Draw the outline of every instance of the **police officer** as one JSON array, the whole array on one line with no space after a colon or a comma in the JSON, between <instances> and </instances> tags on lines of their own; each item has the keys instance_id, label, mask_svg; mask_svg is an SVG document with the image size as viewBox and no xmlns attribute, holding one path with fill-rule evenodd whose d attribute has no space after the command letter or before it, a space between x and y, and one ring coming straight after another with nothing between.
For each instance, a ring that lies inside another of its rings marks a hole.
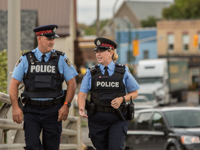
<instances>
[{"instance_id":1,"label":"police officer","mask_svg":"<svg viewBox=\"0 0 200 150\"><path fill-rule=\"evenodd\" d=\"M117 45L114 41L104 38L97 38L94 42L96 46L94 50L96 53L96 57L99 63L98 65L88 68L82 82L80 90L78 97L79 113L82 117L88 118L89 133L89 137L97 150L122 150L127 131L128 125L127 114L125 104L132 96L132 100L138 96L137 90L139 86L129 71L129 69L124 65L115 63L118 57L116 51ZM90 101L86 100L88 91L90 94ZM120 111L123 117L121 118L119 113L116 112ZM85 106L87 111L87 114L85 114ZM122 118L127 119L123 121ZM128 94L125 94L127 90Z\"/></svg>"},{"instance_id":2,"label":"police officer","mask_svg":"<svg viewBox=\"0 0 200 150\"><path fill-rule=\"evenodd\" d=\"M12 104L12 111L13 121L19 124L22 123L23 113L24 115L24 126L25 136L26 150L59 150L60 138L62 130L62 120L66 120L68 116L70 106L75 92L76 86L75 75L76 77L77 73L75 69L72 65L67 57L63 52L55 50L53 48L55 41L54 39L59 37L55 32L58 27L57 25L45 25L37 27L33 30L36 34L38 43L38 47L31 51L23 54L20 58L14 69L9 89L9 93ZM22 94L21 95L25 103L23 111L19 108L18 101L18 89L19 85L22 80L25 86ZM62 89L62 84L65 79L67 86L67 92L66 95ZM43 133L43 138L42 143L39 139L41 130Z\"/></svg>"}]
</instances>

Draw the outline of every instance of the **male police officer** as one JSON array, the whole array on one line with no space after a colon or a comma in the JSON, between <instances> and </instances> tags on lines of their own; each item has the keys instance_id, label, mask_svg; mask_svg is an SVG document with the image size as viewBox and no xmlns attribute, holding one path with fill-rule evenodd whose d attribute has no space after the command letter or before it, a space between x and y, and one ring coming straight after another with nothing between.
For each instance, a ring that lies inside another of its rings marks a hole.
<instances>
[{"instance_id":1,"label":"male police officer","mask_svg":"<svg viewBox=\"0 0 200 150\"><path fill-rule=\"evenodd\" d=\"M69 110L70 105L74 95L76 87L76 82L74 77L78 74L65 54L59 51L53 49L54 43L55 43L54 39L59 37L55 32L58 27L57 25L46 25L37 27L33 31L37 34L38 47L31 51L23 54L16 65L13 73L9 89L9 93L12 103L12 109L13 121L17 123L22 123L22 113L24 113L24 126L26 147L24 148L27 150L58 150L60 142L60 137L62 130L62 120L66 120L68 116ZM24 91L21 95L25 104L23 111L19 108L18 103L18 87L22 79L25 85ZM63 97L64 93L62 89L62 84L65 79L67 86L67 90L66 97ZM39 138L41 130L43 130L43 136L42 145Z\"/></svg>"},{"instance_id":2,"label":"male police officer","mask_svg":"<svg viewBox=\"0 0 200 150\"><path fill-rule=\"evenodd\" d=\"M140 87L129 71L129 69L125 65L113 63L119 58L116 52L117 45L114 41L104 38L97 38L94 42L96 46L94 50L96 53L96 57L99 63L99 64L88 69L83 79L78 97L79 110L79 114L83 117L87 118L88 116L89 136L93 144L97 150L123 150L124 140L126 135L128 124L128 120L121 121L125 118L127 119L126 109L124 106L125 102L129 101L132 98L136 98L138 94L136 90ZM90 91L90 102L85 103L86 98L89 91ZM87 116L85 113L85 104L87 111ZM125 94L127 90L128 94ZM118 113L121 111L122 114Z\"/></svg>"}]
</instances>

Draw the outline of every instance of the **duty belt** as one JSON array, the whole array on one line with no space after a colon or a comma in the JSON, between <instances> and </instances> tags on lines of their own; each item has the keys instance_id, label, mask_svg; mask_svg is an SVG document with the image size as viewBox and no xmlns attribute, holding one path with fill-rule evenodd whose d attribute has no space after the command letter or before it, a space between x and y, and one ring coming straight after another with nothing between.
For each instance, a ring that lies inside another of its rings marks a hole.
<instances>
[{"instance_id":1,"label":"duty belt","mask_svg":"<svg viewBox=\"0 0 200 150\"><path fill-rule=\"evenodd\" d=\"M51 100L40 101L38 100L32 100L28 98L25 98L21 100L23 101L21 102L36 106L48 106L60 103L63 103L63 99L62 98Z\"/></svg>"},{"instance_id":2,"label":"duty belt","mask_svg":"<svg viewBox=\"0 0 200 150\"><path fill-rule=\"evenodd\" d=\"M106 107L96 106L96 111L105 112L111 113L115 113L115 109L110 107ZM126 106L120 106L121 107L117 108L121 110L121 112L126 112L127 110Z\"/></svg>"}]
</instances>

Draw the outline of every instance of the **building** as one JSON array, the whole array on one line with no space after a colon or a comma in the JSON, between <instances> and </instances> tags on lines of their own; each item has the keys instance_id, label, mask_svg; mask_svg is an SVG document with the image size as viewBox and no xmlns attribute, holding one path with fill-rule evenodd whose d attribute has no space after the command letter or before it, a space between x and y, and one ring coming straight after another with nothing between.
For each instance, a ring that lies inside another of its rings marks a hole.
<instances>
[{"instance_id":1,"label":"building","mask_svg":"<svg viewBox=\"0 0 200 150\"><path fill-rule=\"evenodd\" d=\"M21 50L30 50L34 48L36 44L35 32L34 34L33 29L34 28L37 26L37 11L35 10L22 10L21 13ZM7 29L8 25L8 13L5 9L4 11L0 10L0 30L0 51L6 49L7 49L7 45L8 33Z\"/></svg>"},{"instance_id":2,"label":"building","mask_svg":"<svg viewBox=\"0 0 200 150\"><path fill-rule=\"evenodd\" d=\"M55 44L54 49L56 49L65 52L65 53L73 64L74 64L74 42L76 38L76 0L57 0L59 1L51 0L22 0L20 1L21 5L21 40L21 46L22 50L30 50L34 49L37 45L36 38L34 33L32 29L37 26L45 25L50 24L57 24L58 28L56 32L60 37L61 38L57 38ZM7 24L7 20L4 20L3 24L5 25L0 27L0 33L5 33L0 35L4 37L3 38L1 37L2 42L1 40L0 47L2 43L7 43L7 27L5 24ZM7 13L8 4L8 0L0 0L0 10L5 13ZM27 47L25 44L28 38L31 44ZM30 16L24 13L25 12L31 14ZM1 18L1 22L0 20L1 25L3 20ZM27 30L25 31L22 30ZM4 46L3 49L5 48Z\"/></svg>"},{"instance_id":3,"label":"building","mask_svg":"<svg viewBox=\"0 0 200 150\"><path fill-rule=\"evenodd\" d=\"M135 68L137 65L139 60L144 59L156 59L157 57L157 29L155 28L139 28L141 29L136 29L126 30L118 32L116 32L116 40L118 44L117 50L118 56L117 64L118 63L126 64L128 65ZM137 56L133 56L133 43L132 43L134 39L138 39L139 40L139 44L138 49L139 52ZM134 73L136 73L136 69L134 69Z\"/></svg>"},{"instance_id":4,"label":"building","mask_svg":"<svg viewBox=\"0 0 200 150\"><path fill-rule=\"evenodd\" d=\"M168 20L158 21L157 24L157 36L161 38L157 42L158 44L158 57L170 57L187 58L189 61L189 84L192 85L199 85L200 63L200 19L195 19L197 20Z\"/></svg>"},{"instance_id":5,"label":"building","mask_svg":"<svg viewBox=\"0 0 200 150\"><path fill-rule=\"evenodd\" d=\"M108 22L105 27L101 29L99 33L101 35L99 36L111 37L115 37L115 31L118 30L123 30L129 28L129 27L133 28L141 28L141 22L142 20L146 20L149 18L148 17L152 16L159 19L162 18L162 12L163 8L166 8L170 6L173 2L163 0L161 1L157 1L137 0L132 0L130 1L124 1L120 7L117 11L113 16L113 18L109 21Z\"/></svg>"}]
</instances>

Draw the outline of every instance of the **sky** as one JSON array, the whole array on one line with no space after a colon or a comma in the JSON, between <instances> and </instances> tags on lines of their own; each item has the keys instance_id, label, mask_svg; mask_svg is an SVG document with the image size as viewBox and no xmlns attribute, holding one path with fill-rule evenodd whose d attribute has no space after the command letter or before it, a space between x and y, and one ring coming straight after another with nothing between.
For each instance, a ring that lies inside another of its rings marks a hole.
<instances>
[{"instance_id":1,"label":"sky","mask_svg":"<svg viewBox=\"0 0 200 150\"><path fill-rule=\"evenodd\" d=\"M97 6L97 0L77 0L77 19L78 23L83 23L87 25L90 25L96 20L97 16L97 10L96 12ZM116 3L115 12L117 11L120 6L121 6L124 1L125 0L99 0L100 9L100 13L99 14L100 20L107 19L108 19L112 18L113 14L113 12L115 1ZM140 1L174 1L172 0L137 0Z\"/></svg>"}]
</instances>

